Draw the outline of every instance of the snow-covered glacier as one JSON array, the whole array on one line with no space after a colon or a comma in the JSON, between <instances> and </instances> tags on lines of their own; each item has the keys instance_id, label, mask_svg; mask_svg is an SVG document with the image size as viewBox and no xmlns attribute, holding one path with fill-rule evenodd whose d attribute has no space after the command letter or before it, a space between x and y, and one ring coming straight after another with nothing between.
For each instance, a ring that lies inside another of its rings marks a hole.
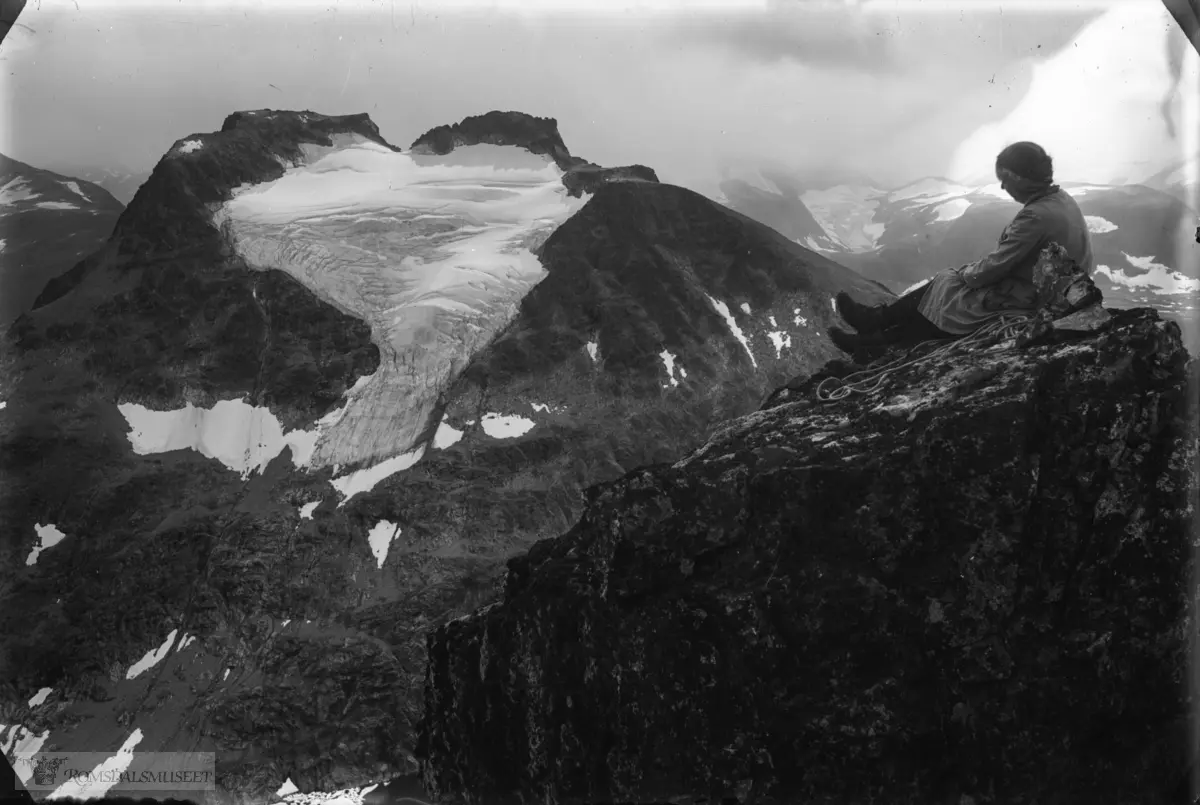
<instances>
[{"instance_id":1,"label":"snow-covered glacier","mask_svg":"<svg viewBox=\"0 0 1200 805\"><path fill-rule=\"evenodd\" d=\"M515 314L524 295L546 275L534 252L554 229L586 203L590 196L570 197L562 182L563 171L550 159L515 146L475 145L460 147L446 155L391 150L356 134L333 136L332 146L301 145L303 156L274 181L241 186L214 213L214 222L251 269L282 269L335 308L368 322L381 353L380 369L347 392L345 406L319 421L308 466L350 465L365 467L420 449L417 440L429 422L440 390Z\"/></svg>"}]
</instances>

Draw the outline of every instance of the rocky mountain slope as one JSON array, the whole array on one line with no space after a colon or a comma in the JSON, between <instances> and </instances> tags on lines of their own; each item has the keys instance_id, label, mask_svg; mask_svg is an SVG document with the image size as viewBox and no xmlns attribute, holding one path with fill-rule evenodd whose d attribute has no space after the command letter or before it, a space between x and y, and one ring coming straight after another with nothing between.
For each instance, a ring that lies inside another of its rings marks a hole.
<instances>
[{"instance_id":1,"label":"rocky mountain slope","mask_svg":"<svg viewBox=\"0 0 1200 805\"><path fill-rule=\"evenodd\" d=\"M817 218L804 201L805 187L791 172L781 168L742 166L739 171L726 170L714 198L718 202L767 225L796 242L814 250L840 251L845 249L845 243L828 223Z\"/></svg>"},{"instance_id":2,"label":"rocky mountain slope","mask_svg":"<svg viewBox=\"0 0 1200 805\"><path fill-rule=\"evenodd\" d=\"M837 291L874 303L890 297L880 286L693 192L658 183L648 167L602 168L570 155L552 120L497 112L431 131L405 150L388 144L368 117L263 110L230 115L219 132L183 137L160 161L101 250L46 286L34 309L10 327L0 357L0 681L0 738L7 755L55 750L215 751L222 802L262 803L286 782L300 792L360 786L416 772L416 724L422 713L426 632L495 599L506 559L575 523L588 486L695 447L724 419L752 410L769 390L839 354L825 336Z\"/></svg>"},{"instance_id":3,"label":"rocky mountain slope","mask_svg":"<svg viewBox=\"0 0 1200 805\"><path fill-rule=\"evenodd\" d=\"M102 246L110 235L123 206L104 189L79 178L33 167L0 154L0 327L5 327L27 310L47 282L72 267L84 257Z\"/></svg>"},{"instance_id":4,"label":"rocky mountain slope","mask_svg":"<svg viewBox=\"0 0 1200 805\"><path fill-rule=\"evenodd\" d=\"M1176 326L1141 308L1116 312L1109 330L1086 338L1016 347L997 336L970 351L934 353L891 372L877 392L821 401L853 368L838 361L779 390L756 412L735 419L682 459L643 467L590 491L588 505L576 526L509 562L502 601L432 634L421 748L427 789L442 802L980 803L1185 802L1179 785L1188 763L1188 659L1194 632L1191 532L1196 511L1200 361L1188 361Z\"/></svg>"}]
</instances>

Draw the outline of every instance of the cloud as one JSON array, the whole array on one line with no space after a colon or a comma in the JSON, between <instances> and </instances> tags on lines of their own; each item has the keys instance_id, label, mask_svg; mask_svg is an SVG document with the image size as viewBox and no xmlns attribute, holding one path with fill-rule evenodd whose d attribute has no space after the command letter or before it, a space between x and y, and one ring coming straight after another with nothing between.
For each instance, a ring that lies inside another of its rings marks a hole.
<instances>
[{"instance_id":1,"label":"cloud","mask_svg":"<svg viewBox=\"0 0 1200 805\"><path fill-rule=\"evenodd\" d=\"M324 9L269 13L249 5L239 12L179 9L90 11L88 2L54 12L49 0L27 20L38 32L36 47L15 55L0 79L0 92L10 104L11 131L0 131L0 151L34 165L63 161L148 168L179 138L216 129L231 111L254 108L307 109L330 114L368 112L391 142L405 146L427 129L497 108L555 117L570 151L604 165L646 163L665 181L701 190L719 177L722 158L743 157L787 165L860 170L895 185L941 171L958 143L977 127L1010 111L1028 83L1028 55L1057 36L1050 14L1022 22L1011 15L888 15L784 8L622 14L603 17L480 11L448 13L424 0L412 3L376 2L365 10L348 13L346 0Z\"/></svg>"},{"instance_id":2,"label":"cloud","mask_svg":"<svg viewBox=\"0 0 1200 805\"><path fill-rule=\"evenodd\" d=\"M879 72L894 66L896 61L892 44L868 18L852 9L824 7L805 9L801 4L758 12L722 13L680 16L668 23L669 33L664 31L664 37L694 47L722 47L739 57L763 63L793 62L799 64L848 68L870 72Z\"/></svg>"}]
</instances>

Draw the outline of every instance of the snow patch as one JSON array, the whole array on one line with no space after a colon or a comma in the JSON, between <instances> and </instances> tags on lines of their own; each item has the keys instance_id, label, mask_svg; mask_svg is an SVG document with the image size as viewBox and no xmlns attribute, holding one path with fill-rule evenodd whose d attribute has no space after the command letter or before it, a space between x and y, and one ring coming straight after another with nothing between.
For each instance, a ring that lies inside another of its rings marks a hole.
<instances>
[{"instance_id":1,"label":"snow patch","mask_svg":"<svg viewBox=\"0 0 1200 805\"><path fill-rule=\"evenodd\" d=\"M26 566L30 566L36 563L37 559L41 552L56 545L64 539L66 535L53 524L45 525L39 523L34 525L35 533L39 536L39 541L26 559Z\"/></svg>"},{"instance_id":2,"label":"snow patch","mask_svg":"<svg viewBox=\"0 0 1200 805\"><path fill-rule=\"evenodd\" d=\"M752 310L748 303L744 302L739 305L743 312L748 315L752 315Z\"/></svg>"},{"instance_id":3,"label":"snow patch","mask_svg":"<svg viewBox=\"0 0 1200 805\"><path fill-rule=\"evenodd\" d=\"M199 140L191 139L193 140L188 140L182 143L178 149L178 153L185 154L191 153L200 149L204 144Z\"/></svg>"},{"instance_id":4,"label":"snow patch","mask_svg":"<svg viewBox=\"0 0 1200 805\"><path fill-rule=\"evenodd\" d=\"M132 665L127 671L126 679L131 680L148 670L166 657L175 641L178 631L177 629L173 629L158 649L148 651L142 659Z\"/></svg>"},{"instance_id":5,"label":"snow patch","mask_svg":"<svg viewBox=\"0 0 1200 805\"><path fill-rule=\"evenodd\" d=\"M1095 274L1105 275L1112 283L1130 288L1147 290L1158 295L1176 295L1194 293L1200 290L1200 279L1190 278L1161 264L1153 262L1153 258L1131 256L1123 252L1126 259L1130 264L1145 271L1144 274L1131 275L1118 268L1117 270L1105 265L1096 265Z\"/></svg>"},{"instance_id":6,"label":"snow patch","mask_svg":"<svg viewBox=\"0 0 1200 805\"><path fill-rule=\"evenodd\" d=\"M586 348L593 362L598 361L598 345L596 341L591 341L587 343Z\"/></svg>"},{"instance_id":7,"label":"snow patch","mask_svg":"<svg viewBox=\"0 0 1200 805\"><path fill-rule=\"evenodd\" d=\"M66 181L61 183L74 193L82 198L86 201L91 202L91 199L82 191L77 183L73 181Z\"/></svg>"},{"instance_id":8,"label":"snow patch","mask_svg":"<svg viewBox=\"0 0 1200 805\"><path fill-rule=\"evenodd\" d=\"M281 797L285 797L298 792L298 789L289 777L285 781L275 793L276 796Z\"/></svg>"},{"instance_id":9,"label":"snow patch","mask_svg":"<svg viewBox=\"0 0 1200 805\"><path fill-rule=\"evenodd\" d=\"M481 427L488 436L498 439L515 438L523 435L533 428L536 423L524 417L516 415L502 415L494 413L489 413L484 415L480 423Z\"/></svg>"},{"instance_id":10,"label":"snow patch","mask_svg":"<svg viewBox=\"0 0 1200 805\"><path fill-rule=\"evenodd\" d=\"M995 182L974 189L972 194L991 196L1009 201L1013 201L1012 197L1002 189L1000 183Z\"/></svg>"},{"instance_id":11,"label":"snow patch","mask_svg":"<svg viewBox=\"0 0 1200 805\"><path fill-rule=\"evenodd\" d=\"M196 641L196 636L185 634L181 639L176 649L176 653L182 651Z\"/></svg>"},{"instance_id":12,"label":"snow patch","mask_svg":"<svg viewBox=\"0 0 1200 805\"><path fill-rule=\"evenodd\" d=\"M277 805L362 805L365 797L378 787L378 782L360 789L354 788L330 792L322 792L316 791L304 793L291 793ZM416 803L421 800L411 800Z\"/></svg>"},{"instance_id":13,"label":"snow patch","mask_svg":"<svg viewBox=\"0 0 1200 805\"><path fill-rule=\"evenodd\" d=\"M800 315L800 309L796 308L793 312L794 316L793 321L796 326L807 326L807 319ZM836 300L831 300L834 311L836 312Z\"/></svg>"},{"instance_id":14,"label":"snow patch","mask_svg":"<svg viewBox=\"0 0 1200 805\"><path fill-rule=\"evenodd\" d=\"M24 726L19 724L11 726L0 724L0 753L8 757L18 778L24 785L32 775L34 765L32 761L45 743L50 734L49 730L39 733L33 733ZM19 759L25 762L14 762Z\"/></svg>"},{"instance_id":15,"label":"snow patch","mask_svg":"<svg viewBox=\"0 0 1200 805\"><path fill-rule=\"evenodd\" d=\"M967 194L971 189L960 184L933 177L922 179L888 194L888 201L893 202L916 199L924 204L928 204L946 200Z\"/></svg>"},{"instance_id":16,"label":"snow patch","mask_svg":"<svg viewBox=\"0 0 1200 805\"><path fill-rule=\"evenodd\" d=\"M903 296L913 291L930 282L930 278L926 278L915 283L909 286L901 292L900 296Z\"/></svg>"},{"instance_id":17,"label":"snow patch","mask_svg":"<svg viewBox=\"0 0 1200 805\"><path fill-rule=\"evenodd\" d=\"M287 447L291 448L293 463L298 467L307 466L317 433L297 430L284 434L280 424L268 408L251 406L243 400L220 400L209 409L193 407L189 402L184 408L171 411L155 411L134 403L122 403L117 406L131 427L129 439L135 453L143 456L183 449L192 449L207 457L217 460L246 479L254 471L260 472Z\"/></svg>"},{"instance_id":18,"label":"snow patch","mask_svg":"<svg viewBox=\"0 0 1200 805\"><path fill-rule=\"evenodd\" d=\"M672 386L678 387L680 381L675 377L676 363L676 356L664 349L659 355L666 369L671 387ZM680 365L679 369L682 377L686 378L686 373Z\"/></svg>"},{"instance_id":19,"label":"snow patch","mask_svg":"<svg viewBox=\"0 0 1200 805\"><path fill-rule=\"evenodd\" d=\"M790 335L782 331L777 330L768 332L768 336L775 347L776 351L776 358L780 357L783 349L791 347L791 340Z\"/></svg>"},{"instance_id":20,"label":"snow patch","mask_svg":"<svg viewBox=\"0 0 1200 805\"><path fill-rule=\"evenodd\" d=\"M439 425L434 437L432 446L436 449L445 449L455 444L463 438L465 432L455 429L443 420Z\"/></svg>"},{"instance_id":21,"label":"snow patch","mask_svg":"<svg viewBox=\"0 0 1200 805\"><path fill-rule=\"evenodd\" d=\"M1090 233L1097 234L1101 234L1114 231L1118 228L1116 225L1100 216L1084 215Z\"/></svg>"},{"instance_id":22,"label":"snow patch","mask_svg":"<svg viewBox=\"0 0 1200 805\"><path fill-rule=\"evenodd\" d=\"M227 668L224 671L223 678L222 676L222 681L226 681L230 675L231 669Z\"/></svg>"},{"instance_id":23,"label":"snow patch","mask_svg":"<svg viewBox=\"0 0 1200 805\"><path fill-rule=\"evenodd\" d=\"M706 294L706 296L715 309L725 320L730 330L733 334L742 344L754 367L757 368L757 363L749 345L748 340L724 302L717 300Z\"/></svg>"},{"instance_id":24,"label":"snow patch","mask_svg":"<svg viewBox=\"0 0 1200 805\"><path fill-rule=\"evenodd\" d=\"M83 799L99 799L104 797L110 788L118 782L121 774L128 769L133 759L133 750L144 737L139 727L130 735L114 755L96 767L84 778L85 782L81 785L79 777L56 788L46 799L56 799L64 797Z\"/></svg>"},{"instance_id":25,"label":"snow patch","mask_svg":"<svg viewBox=\"0 0 1200 805\"><path fill-rule=\"evenodd\" d=\"M820 246L816 242L811 236L807 236L805 240L805 245L811 250L816 251L820 250Z\"/></svg>"},{"instance_id":26,"label":"snow patch","mask_svg":"<svg viewBox=\"0 0 1200 805\"><path fill-rule=\"evenodd\" d=\"M368 532L368 540L371 550L377 561L377 569L381 569L385 561L391 541L401 533L401 527L386 520L381 520Z\"/></svg>"},{"instance_id":27,"label":"snow patch","mask_svg":"<svg viewBox=\"0 0 1200 805\"><path fill-rule=\"evenodd\" d=\"M871 223L879 203L879 197L886 195L877 188L854 185L839 185L822 190L807 190L801 196L802 202L829 237L848 250L861 252L874 248L884 225Z\"/></svg>"},{"instance_id":28,"label":"snow patch","mask_svg":"<svg viewBox=\"0 0 1200 805\"><path fill-rule=\"evenodd\" d=\"M81 209L76 205L68 202L54 201L48 201L44 202L38 202L35 206L40 209L61 210L76 210Z\"/></svg>"},{"instance_id":29,"label":"snow patch","mask_svg":"<svg viewBox=\"0 0 1200 805\"><path fill-rule=\"evenodd\" d=\"M0 188L0 205L8 205L16 202L40 197L40 194L34 193L30 191L27 180L19 176L12 179Z\"/></svg>"},{"instance_id":30,"label":"snow patch","mask_svg":"<svg viewBox=\"0 0 1200 805\"><path fill-rule=\"evenodd\" d=\"M53 689L48 687L42 687L35 695L29 699L28 704L31 707L37 707L44 703L48 697L53 691Z\"/></svg>"},{"instance_id":31,"label":"snow patch","mask_svg":"<svg viewBox=\"0 0 1200 805\"><path fill-rule=\"evenodd\" d=\"M344 497L337 505L339 509L354 495L370 491L381 481L398 472L411 468L423 457L426 448L422 446L417 449L386 460L375 465L332 480L331 484Z\"/></svg>"},{"instance_id":32,"label":"snow patch","mask_svg":"<svg viewBox=\"0 0 1200 805\"><path fill-rule=\"evenodd\" d=\"M1080 196L1085 195L1091 192L1100 191L1107 191L1112 190L1113 185L1080 185L1067 188L1069 194L1073 196Z\"/></svg>"},{"instance_id":33,"label":"snow patch","mask_svg":"<svg viewBox=\"0 0 1200 805\"><path fill-rule=\"evenodd\" d=\"M314 501L302 505L299 510L299 516L303 519L313 519L313 512L320 506L321 501Z\"/></svg>"},{"instance_id":34,"label":"snow patch","mask_svg":"<svg viewBox=\"0 0 1200 805\"><path fill-rule=\"evenodd\" d=\"M941 204L935 208L936 216L933 222L942 222L954 220L962 216L971 205L970 201L964 198L957 198Z\"/></svg>"}]
</instances>

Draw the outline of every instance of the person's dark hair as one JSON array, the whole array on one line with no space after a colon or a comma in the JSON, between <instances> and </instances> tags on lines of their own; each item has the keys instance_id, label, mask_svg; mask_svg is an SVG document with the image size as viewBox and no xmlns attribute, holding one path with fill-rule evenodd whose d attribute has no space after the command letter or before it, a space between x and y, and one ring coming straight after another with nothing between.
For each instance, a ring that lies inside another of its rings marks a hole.
<instances>
[{"instance_id":1,"label":"person's dark hair","mask_svg":"<svg viewBox=\"0 0 1200 805\"><path fill-rule=\"evenodd\" d=\"M996 169L1004 168L1021 177L1035 181L1050 182L1053 178L1053 161L1041 146L1029 141L1021 141L1006 146L996 158Z\"/></svg>"}]
</instances>

